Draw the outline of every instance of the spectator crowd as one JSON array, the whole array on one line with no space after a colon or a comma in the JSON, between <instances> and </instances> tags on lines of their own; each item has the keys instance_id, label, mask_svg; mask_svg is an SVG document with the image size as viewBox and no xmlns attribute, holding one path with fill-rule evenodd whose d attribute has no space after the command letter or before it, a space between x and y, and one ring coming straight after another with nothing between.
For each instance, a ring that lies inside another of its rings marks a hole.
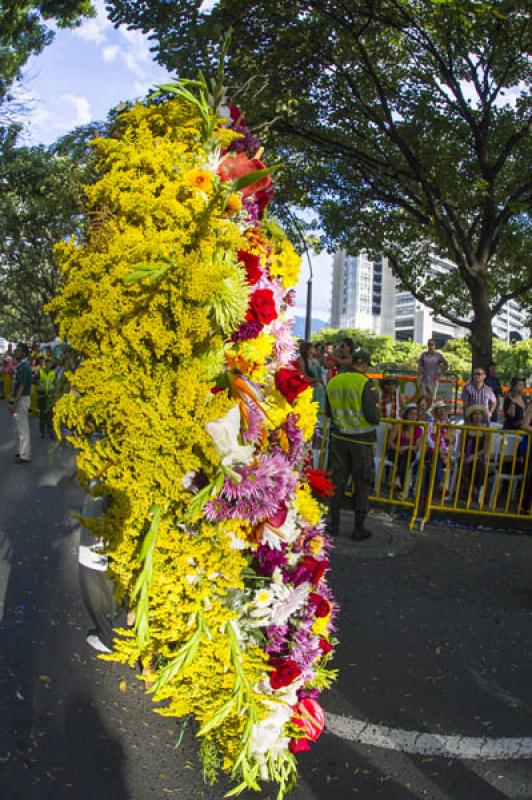
<instances>
[{"instance_id":1,"label":"spectator crowd","mask_svg":"<svg viewBox=\"0 0 532 800\"><path fill-rule=\"evenodd\" d=\"M438 394L441 379L449 366L431 338L418 361L415 392L405 397L398 376L385 373L378 382L367 375L373 368L369 354L357 348L351 338L344 338L337 344L300 342L296 366L311 385L319 409L318 424L313 444L315 453L323 450L324 431L328 436L328 465L334 486L327 525L333 535L339 532L340 509L345 501L346 490L351 490L355 520L352 538L359 541L371 535L365 524L371 494L375 485L375 447L379 433L384 428L384 465L393 465L394 497L404 499L411 492L421 446L426 440L422 496L427 494L429 481L433 481L436 492L448 492L446 468L450 451L456 449L456 422L466 424L465 440L460 449L461 461L459 495L478 502L488 474L493 472L494 453L488 428L523 434L518 457L520 467L526 462L529 470L525 476L522 508L530 513L531 455L525 457L532 430L532 404L528 400L523 377L513 376L508 391L504 392L494 363L475 367L462 391L460 412ZM21 342L0 354L0 394L13 418L15 435L15 464L31 464L31 438L28 418L31 413L38 415L40 437L54 438L52 418L54 402L65 389L65 370L72 368L73 355L65 345L41 345L35 341L30 344Z\"/></svg>"}]
</instances>

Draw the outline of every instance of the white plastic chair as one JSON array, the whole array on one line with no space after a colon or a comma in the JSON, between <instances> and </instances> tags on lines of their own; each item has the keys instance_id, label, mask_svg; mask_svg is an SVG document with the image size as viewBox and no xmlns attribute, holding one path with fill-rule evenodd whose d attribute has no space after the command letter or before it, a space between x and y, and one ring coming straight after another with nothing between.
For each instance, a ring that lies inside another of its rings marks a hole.
<instances>
[{"instance_id":1,"label":"white plastic chair","mask_svg":"<svg viewBox=\"0 0 532 800\"><path fill-rule=\"evenodd\" d=\"M504 438L504 449L501 453L501 443L502 435L497 437L499 441L498 458L495 459L495 473L489 503L489 510L493 507L497 485L499 483L499 491L496 499L499 500L500 488L506 481L509 485L512 479L512 475L507 473L501 472L500 477L500 481L498 481L498 476L501 460L507 459L511 459L512 463L520 444L521 436L520 434L507 433ZM512 500L515 495L517 489L523 478L523 472L513 474L513 483Z\"/></svg>"}]
</instances>

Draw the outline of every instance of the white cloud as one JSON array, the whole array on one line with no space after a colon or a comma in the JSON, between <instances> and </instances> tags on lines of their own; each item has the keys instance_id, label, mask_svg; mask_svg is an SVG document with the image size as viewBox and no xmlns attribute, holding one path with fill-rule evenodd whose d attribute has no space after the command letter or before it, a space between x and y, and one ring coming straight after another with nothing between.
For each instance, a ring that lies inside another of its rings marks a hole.
<instances>
[{"instance_id":1,"label":"white cloud","mask_svg":"<svg viewBox=\"0 0 532 800\"><path fill-rule=\"evenodd\" d=\"M75 110L75 115L70 124L72 128L89 123L93 119L91 105L88 99L83 96L70 94L66 94L62 96L64 100L72 105Z\"/></svg>"},{"instance_id":2,"label":"white cloud","mask_svg":"<svg viewBox=\"0 0 532 800\"><path fill-rule=\"evenodd\" d=\"M104 62L109 63L114 62L119 54L119 47L116 45L110 45L103 48L102 54Z\"/></svg>"},{"instance_id":3,"label":"white cloud","mask_svg":"<svg viewBox=\"0 0 532 800\"><path fill-rule=\"evenodd\" d=\"M139 31L135 31L120 27L119 32L125 41L123 47L119 48L118 54L131 72L138 78L142 80L146 79L148 70L152 65L152 55L149 48L149 42L144 35Z\"/></svg>"},{"instance_id":4,"label":"white cloud","mask_svg":"<svg viewBox=\"0 0 532 800\"><path fill-rule=\"evenodd\" d=\"M330 303L332 279L332 257L326 253L318 255L311 255L313 271L312 301L313 311L312 316L324 320L328 320L330 315ZM305 309L306 305L307 285L307 281L309 276L308 263L305 256L302 260L300 278L296 288L296 302L299 309Z\"/></svg>"},{"instance_id":5,"label":"white cloud","mask_svg":"<svg viewBox=\"0 0 532 800\"><path fill-rule=\"evenodd\" d=\"M104 0L95 0L95 5L97 13L95 17L87 19L78 27L72 31L75 35L85 41L97 43L105 42L106 32L113 27L108 18L104 3Z\"/></svg>"}]
</instances>

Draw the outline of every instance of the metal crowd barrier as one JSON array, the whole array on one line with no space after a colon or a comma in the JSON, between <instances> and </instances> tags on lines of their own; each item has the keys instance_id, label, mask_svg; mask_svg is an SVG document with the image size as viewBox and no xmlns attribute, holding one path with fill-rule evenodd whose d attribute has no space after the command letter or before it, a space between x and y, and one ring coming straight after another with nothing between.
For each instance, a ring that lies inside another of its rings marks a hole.
<instances>
[{"instance_id":1,"label":"metal crowd barrier","mask_svg":"<svg viewBox=\"0 0 532 800\"><path fill-rule=\"evenodd\" d=\"M425 510L422 522L422 527L434 511L529 520L531 519L532 481L532 435L524 431L508 431L495 427L447 424L434 424L436 445L434 449L427 486ZM438 485L436 477L438 470L443 474L443 479Z\"/></svg>"},{"instance_id":2,"label":"metal crowd barrier","mask_svg":"<svg viewBox=\"0 0 532 800\"><path fill-rule=\"evenodd\" d=\"M371 501L410 510L410 531L419 519L422 530L433 512L455 513L476 516L531 520L532 482L532 435L523 431L506 431L496 427L477 426L446 422L442 423L391 419L383 419L378 426L375 450L375 483ZM323 432L319 451L315 451L314 464L321 469L327 469L329 424L327 419Z\"/></svg>"}]
</instances>

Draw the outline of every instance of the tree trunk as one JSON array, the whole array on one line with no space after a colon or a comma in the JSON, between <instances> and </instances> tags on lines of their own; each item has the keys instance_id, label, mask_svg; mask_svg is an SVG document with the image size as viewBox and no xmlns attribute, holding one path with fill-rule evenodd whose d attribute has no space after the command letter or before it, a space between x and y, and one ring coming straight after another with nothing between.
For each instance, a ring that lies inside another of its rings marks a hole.
<instances>
[{"instance_id":1,"label":"tree trunk","mask_svg":"<svg viewBox=\"0 0 532 800\"><path fill-rule=\"evenodd\" d=\"M471 327L472 361L472 367L480 366L486 369L488 364L492 361L492 316L489 299L486 273L479 275L470 287L473 316Z\"/></svg>"}]
</instances>

